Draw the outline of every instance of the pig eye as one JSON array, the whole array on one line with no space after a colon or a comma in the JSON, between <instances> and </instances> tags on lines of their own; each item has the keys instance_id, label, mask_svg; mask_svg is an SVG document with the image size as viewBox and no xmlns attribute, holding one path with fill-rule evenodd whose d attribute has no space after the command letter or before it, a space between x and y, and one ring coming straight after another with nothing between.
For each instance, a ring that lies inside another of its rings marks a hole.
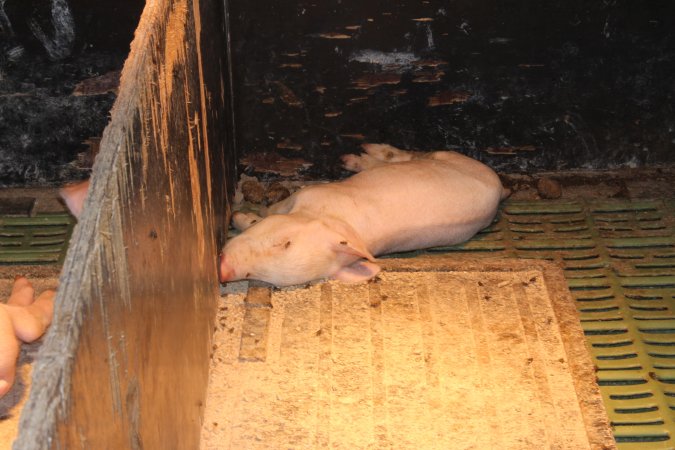
<instances>
[{"instance_id":1,"label":"pig eye","mask_svg":"<svg viewBox=\"0 0 675 450\"><path fill-rule=\"evenodd\" d=\"M290 244L291 246L291 241L287 241L284 245L285 250L286 249L289 248Z\"/></svg>"}]
</instances>

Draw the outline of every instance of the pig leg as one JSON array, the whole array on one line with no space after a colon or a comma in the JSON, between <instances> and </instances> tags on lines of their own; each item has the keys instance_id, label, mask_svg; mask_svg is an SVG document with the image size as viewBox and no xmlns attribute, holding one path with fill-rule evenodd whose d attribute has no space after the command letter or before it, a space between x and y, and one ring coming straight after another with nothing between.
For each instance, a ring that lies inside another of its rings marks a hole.
<instances>
[{"instance_id":1,"label":"pig leg","mask_svg":"<svg viewBox=\"0 0 675 450\"><path fill-rule=\"evenodd\" d=\"M243 231L263 219L261 217L255 214L251 213L235 212L232 218L232 224L238 231Z\"/></svg>"},{"instance_id":2,"label":"pig leg","mask_svg":"<svg viewBox=\"0 0 675 450\"><path fill-rule=\"evenodd\" d=\"M359 155L350 154L342 156L343 166L347 170L358 172L372 168L383 164L409 161L415 159L425 158L426 153L402 150L387 144L376 144L369 143L361 145L366 153Z\"/></svg>"},{"instance_id":3,"label":"pig leg","mask_svg":"<svg viewBox=\"0 0 675 450\"><path fill-rule=\"evenodd\" d=\"M359 172L370 169L374 167L386 164L386 162L377 159L367 154L356 155L352 154L348 154L341 157L343 163L343 167L347 170L354 172Z\"/></svg>"},{"instance_id":4,"label":"pig leg","mask_svg":"<svg viewBox=\"0 0 675 450\"><path fill-rule=\"evenodd\" d=\"M51 322L53 313L53 299L56 291L46 290L35 300L33 287L25 277L17 277L14 284L9 300L5 303L0 303L0 397L7 393L13 384L16 370L16 364L20 349L20 342L31 342L42 336Z\"/></svg>"},{"instance_id":5,"label":"pig leg","mask_svg":"<svg viewBox=\"0 0 675 450\"><path fill-rule=\"evenodd\" d=\"M238 231L243 231L262 220L262 218L272 214L286 214L291 210L295 201L295 196L291 196L272 205L265 211L261 211L262 217L253 213L235 212L232 217L232 224Z\"/></svg>"},{"instance_id":6,"label":"pig leg","mask_svg":"<svg viewBox=\"0 0 675 450\"><path fill-rule=\"evenodd\" d=\"M271 205L263 215L268 216L274 214L288 214L292 209L295 204L295 199L296 199L295 195L291 195L285 199Z\"/></svg>"},{"instance_id":7,"label":"pig leg","mask_svg":"<svg viewBox=\"0 0 675 450\"><path fill-rule=\"evenodd\" d=\"M393 162L402 162L420 158L418 154L423 154L420 152L413 152L399 149L387 144L378 144L366 143L361 146L368 155L380 161L392 163Z\"/></svg>"}]
</instances>

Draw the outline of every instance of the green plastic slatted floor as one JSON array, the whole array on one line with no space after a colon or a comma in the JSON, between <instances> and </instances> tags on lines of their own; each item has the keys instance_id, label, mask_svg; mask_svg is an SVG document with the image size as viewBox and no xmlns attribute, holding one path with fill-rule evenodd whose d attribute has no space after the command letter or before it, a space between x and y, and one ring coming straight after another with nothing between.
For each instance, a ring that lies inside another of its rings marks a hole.
<instances>
[{"instance_id":1,"label":"green plastic slatted floor","mask_svg":"<svg viewBox=\"0 0 675 450\"><path fill-rule=\"evenodd\" d=\"M617 441L622 449L675 448L675 314L675 201L580 201L507 201L497 222L464 245L430 250L430 252L466 252L505 257L536 258L558 261L562 266L581 315L582 324L598 370L598 378ZM46 214L33 217L0 217L0 264L62 263L74 220L66 214Z\"/></svg>"},{"instance_id":2,"label":"green plastic slatted floor","mask_svg":"<svg viewBox=\"0 0 675 450\"><path fill-rule=\"evenodd\" d=\"M556 261L562 266L580 313L583 328L598 370L597 374L606 407L613 425L616 439L622 449L675 448L675 201L624 201L510 201L506 203L497 222L468 243L457 247L433 249L429 252L479 252L491 257L539 258Z\"/></svg>"},{"instance_id":3,"label":"green plastic slatted floor","mask_svg":"<svg viewBox=\"0 0 675 450\"><path fill-rule=\"evenodd\" d=\"M62 264L75 220L70 215L65 214L39 214L33 217L16 217L10 216L0 217L0 265L45 264Z\"/></svg>"}]
</instances>

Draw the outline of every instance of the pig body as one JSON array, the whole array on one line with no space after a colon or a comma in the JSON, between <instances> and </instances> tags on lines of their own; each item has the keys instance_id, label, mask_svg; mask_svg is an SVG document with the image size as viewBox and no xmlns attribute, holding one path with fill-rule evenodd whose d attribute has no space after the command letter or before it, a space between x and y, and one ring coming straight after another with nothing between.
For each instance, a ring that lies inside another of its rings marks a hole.
<instances>
[{"instance_id":1,"label":"pig body","mask_svg":"<svg viewBox=\"0 0 675 450\"><path fill-rule=\"evenodd\" d=\"M227 242L221 255L220 274L221 281L252 278L282 286L307 282L315 279L329 277L351 282L367 280L378 274L379 268L374 262L374 256L388 253L456 244L467 240L493 221L500 201L506 194L497 175L482 163L454 152L437 152L422 154L404 151L383 144L365 144L365 155L346 155L343 159L346 168L359 173L343 181L306 187L269 208L267 217L262 219L252 215L235 214L234 224L245 232Z\"/></svg>"}]
</instances>

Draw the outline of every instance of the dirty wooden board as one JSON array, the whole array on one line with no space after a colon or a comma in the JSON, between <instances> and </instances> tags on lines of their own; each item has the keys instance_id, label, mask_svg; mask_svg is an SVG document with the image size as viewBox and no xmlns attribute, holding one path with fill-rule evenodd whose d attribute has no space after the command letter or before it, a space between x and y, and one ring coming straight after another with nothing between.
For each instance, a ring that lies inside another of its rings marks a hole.
<instances>
[{"instance_id":1,"label":"dirty wooden board","mask_svg":"<svg viewBox=\"0 0 675 450\"><path fill-rule=\"evenodd\" d=\"M614 448L614 443L572 299L560 270L552 264L506 260L502 263L436 258L416 258L412 260L389 260L378 281L354 286L333 282L273 290L264 336L257 336L257 342L265 342L265 358L256 361L242 355L244 345L254 345L244 331L250 328L250 297L260 298L259 288L247 294L246 283L233 284L221 300L202 437L202 449L349 448L449 449L453 448L548 449Z\"/></svg>"},{"instance_id":2,"label":"dirty wooden board","mask_svg":"<svg viewBox=\"0 0 675 450\"><path fill-rule=\"evenodd\" d=\"M229 170L227 113L228 87L222 3L209 0L148 0L120 80L119 96L112 111L93 170L92 183L64 263L53 322L35 362L32 391L23 410L16 449L65 448L194 448L198 443L208 370L208 360L218 286L215 262L222 230L227 222L226 204Z\"/></svg>"}]
</instances>

